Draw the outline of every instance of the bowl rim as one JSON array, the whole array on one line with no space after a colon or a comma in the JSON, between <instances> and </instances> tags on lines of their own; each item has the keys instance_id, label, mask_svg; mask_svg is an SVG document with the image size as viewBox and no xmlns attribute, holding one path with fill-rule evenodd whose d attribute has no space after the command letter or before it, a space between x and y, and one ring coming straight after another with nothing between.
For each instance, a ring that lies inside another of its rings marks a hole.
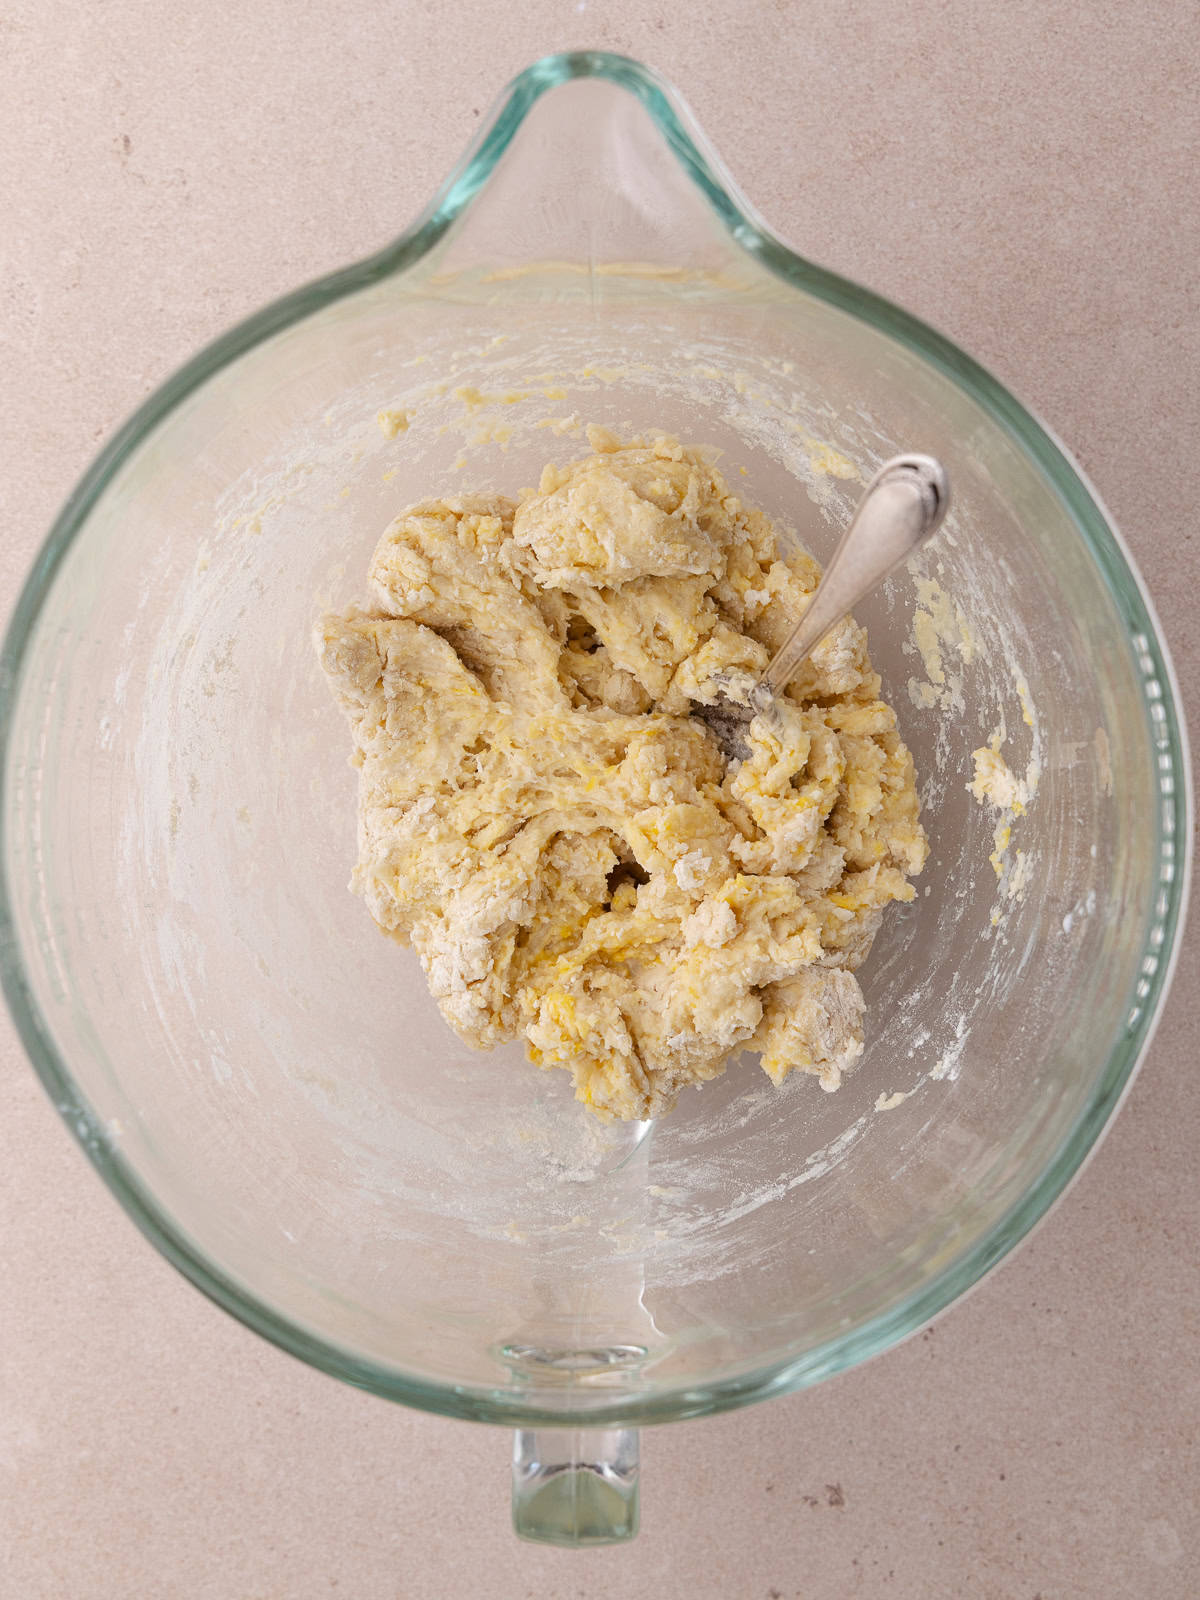
<instances>
[{"instance_id":1,"label":"bowl rim","mask_svg":"<svg viewBox=\"0 0 1200 1600\"><path fill-rule=\"evenodd\" d=\"M630 58L598 50L549 55L522 71L499 96L478 135L417 221L384 249L276 299L205 346L150 395L100 451L70 494L42 545L13 610L0 653L0 982L22 1043L50 1097L102 1179L144 1235L194 1286L253 1331L320 1370L373 1393L434 1413L499 1424L651 1424L710 1414L808 1386L890 1348L971 1289L1041 1221L1082 1169L1118 1108L1151 1041L1178 957L1191 871L1191 774L1178 683L1152 604L1124 541L1087 478L1052 431L974 360L932 327L881 297L803 258L776 237L745 199L676 89L656 71ZM532 1404L507 1389L435 1380L352 1354L282 1314L208 1259L158 1203L116 1146L59 1056L26 972L10 894L8 852L13 710L21 689L22 666L59 567L109 483L153 430L193 392L231 361L315 311L422 262L482 189L535 103L550 89L585 78L606 81L634 94L730 238L774 275L891 336L955 383L1003 429L1061 499L1108 587L1142 676L1143 707L1160 768L1160 805L1155 820L1159 879L1145 923L1142 960L1126 1020L1085 1106L1036 1181L986 1234L919 1288L858 1326L799 1355L700 1383L679 1382L649 1395L609 1391L572 1410Z\"/></svg>"}]
</instances>

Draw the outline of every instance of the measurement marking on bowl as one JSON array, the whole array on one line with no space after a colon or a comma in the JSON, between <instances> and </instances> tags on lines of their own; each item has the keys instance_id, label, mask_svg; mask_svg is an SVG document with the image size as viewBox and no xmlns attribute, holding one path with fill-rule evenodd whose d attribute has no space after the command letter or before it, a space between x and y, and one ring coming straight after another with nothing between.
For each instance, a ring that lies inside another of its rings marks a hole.
<instances>
[{"instance_id":1,"label":"measurement marking on bowl","mask_svg":"<svg viewBox=\"0 0 1200 1600\"><path fill-rule=\"evenodd\" d=\"M500 1354L510 1363L544 1372L549 1371L573 1377L635 1365L647 1358L648 1350L640 1345L624 1344L576 1348L564 1347L546 1347L517 1343L502 1345Z\"/></svg>"}]
</instances>

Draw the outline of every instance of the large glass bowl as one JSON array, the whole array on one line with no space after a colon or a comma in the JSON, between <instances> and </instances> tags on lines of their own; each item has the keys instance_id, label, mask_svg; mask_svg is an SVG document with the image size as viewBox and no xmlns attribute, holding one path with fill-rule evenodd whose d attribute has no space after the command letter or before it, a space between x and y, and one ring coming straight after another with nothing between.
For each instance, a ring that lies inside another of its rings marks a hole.
<instances>
[{"instance_id":1,"label":"large glass bowl","mask_svg":"<svg viewBox=\"0 0 1200 1600\"><path fill-rule=\"evenodd\" d=\"M143 406L88 471L51 532L14 614L4 653L3 983L31 1059L86 1152L138 1225L197 1286L267 1338L344 1380L428 1410L517 1426L516 1507L521 1532L573 1542L626 1537L636 1525L636 1424L697 1416L806 1385L888 1347L967 1289L1044 1215L1099 1138L1143 1053L1169 977L1187 876L1187 765L1171 670L1148 602L1112 523L1063 449L1000 385L946 340L892 306L796 257L754 217L671 88L636 62L592 53L544 60L520 76L423 219L386 251L272 305L201 353ZM823 558L875 464L901 448L940 455L955 486L955 511L934 547L863 609L874 656L916 759L933 853L913 906L892 910L865 973L870 1041L860 1069L835 1096L799 1077L777 1092L747 1060L654 1126L602 1128L516 1048L480 1057L442 1024L413 957L382 939L346 885L354 849L355 782L347 733L308 642L315 615L359 595L370 548L398 508L445 489L522 488L546 461L579 454L590 421L627 433L661 428L722 449L728 475ZM1026 799L1005 812L971 795L972 753L994 736Z\"/></svg>"}]
</instances>

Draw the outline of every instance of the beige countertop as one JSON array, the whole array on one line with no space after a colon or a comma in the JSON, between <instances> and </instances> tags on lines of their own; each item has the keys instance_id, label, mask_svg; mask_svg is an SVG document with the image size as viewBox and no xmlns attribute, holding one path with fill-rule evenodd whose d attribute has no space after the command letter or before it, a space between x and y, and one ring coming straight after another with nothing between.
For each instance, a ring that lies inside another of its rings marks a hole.
<instances>
[{"instance_id":1,"label":"beige countertop","mask_svg":"<svg viewBox=\"0 0 1200 1600\"><path fill-rule=\"evenodd\" d=\"M913 5L661 4L582 0L344 3L122 0L103 6L17 0L0 14L0 602L6 610L55 509L104 436L196 346L260 303L385 241L425 202L510 74L551 49L597 44L645 58L674 77L754 203L797 247L929 318L1007 380L1068 441L1109 503L1149 581L1191 705L1198 703L1200 231L1194 161L1200 130L1200 14L1163 0L1081 9L1065 0L914 0ZM833 1600L850 1595L995 1600L1185 1600L1200 1562L1196 1039L1200 1031L1200 975L1193 936L1144 1070L1103 1149L1044 1229L972 1297L897 1351L814 1391L707 1422L650 1431L644 1438L643 1536L630 1548L575 1554L522 1547L509 1532L505 1433L404 1411L337 1385L263 1343L200 1297L141 1239L87 1167L30 1071L6 1021L0 1027L0 1594L18 1600L394 1600L469 1596Z\"/></svg>"}]
</instances>

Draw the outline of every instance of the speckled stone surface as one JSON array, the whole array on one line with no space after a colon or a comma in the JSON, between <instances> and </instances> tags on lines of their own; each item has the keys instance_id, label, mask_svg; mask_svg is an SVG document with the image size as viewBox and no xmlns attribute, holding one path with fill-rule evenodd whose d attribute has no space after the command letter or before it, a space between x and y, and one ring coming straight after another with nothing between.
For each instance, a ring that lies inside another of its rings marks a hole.
<instances>
[{"instance_id":1,"label":"speckled stone surface","mask_svg":"<svg viewBox=\"0 0 1200 1600\"><path fill-rule=\"evenodd\" d=\"M1193 158L1200 132L1200 12L1161 0L1085 9L1061 0L913 0L912 5L678 4L541 0L359 5L316 0L78 3L8 0L0 9L0 595L6 609L56 507L105 434L197 345L266 299L385 241L428 197L509 75L549 49L598 44L645 58L675 78L755 204L799 248L930 318L1008 381L1073 447L1110 505L1151 585L1190 703L1197 704L1200 363L1200 224ZM0 1026L0 1594L18 1600L426 1600L472 1596L722 1600L827 1600L863 1595L925 1600L1184 1600L1195 1593L1200 1544L1196 1039L1200 1033L1200 974L1192 938L1145 1069L1105 1146L1045 1228L970 1299L900 1349L815 1391L720 1419L653 1431L644 1438L643 1536L631 1547L579 1555L520 1546L509 1533L506 1435L403 1411L339 1386L268 1347L203 1300L142 1241L85 1165L33 1077L6 1022Z\"/></svg>"}]
</instances>

